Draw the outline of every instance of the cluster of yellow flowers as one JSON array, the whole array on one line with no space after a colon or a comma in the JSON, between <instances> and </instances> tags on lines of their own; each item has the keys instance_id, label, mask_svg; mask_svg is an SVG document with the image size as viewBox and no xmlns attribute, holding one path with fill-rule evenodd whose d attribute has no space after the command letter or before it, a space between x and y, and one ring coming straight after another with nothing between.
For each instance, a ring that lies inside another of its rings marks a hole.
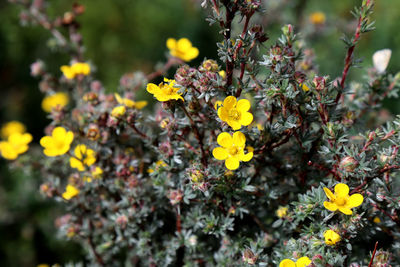
<instances>
[{"instance_id":1,"label":"cluster of yellow flowers","mask_svg":"<svg viewBox=\"0 0 400 267\"><path fill-rule=\"evenodd\" d=\"M25 133L26 127L21 123L17 121L12 121L7 123L2 127L1 131L1 135L6 141L0 141L0 153L2 157L9 160L13 160L17 158L21 154L25 153L29 148L28 144L32 141L32 135L28 133Z\"/></svg>"},{"instance_id":2,"label":"cluster of yellow flowers","mask_svg":"<svg viewBox=\"0 0 400 267\"><path fill-rule=\"evenodd\" d=\"M221 147L214 148L212 152L213 156L218 160L225 160L225 165L227 169L232 170L238 169L241 161L247 162L253 158L253 154L254 148L250 146L245 147L246 137L242 132L234 132L233 136L226 132L221 132L217 138L217 142ZM222 101L217 101L214 106L220 119L225 122L234 130L238 130L243 126L247 126L251 124L253 120L253 115L249 111L251 106L249 100L245 99L238 100L233 96L227 96L222 103ZM244 153L246 149L248 153Z\"/></svg>"},{"instance_id":3,"label":"cluster of yellow flowers","mask_svg":"<svg viewBox=\"0 0 400 267\"><path fill-rule=\"evenodd\" d=\"M88 63L76 62L78 63L74 63L70 66L66 65L61 66L60 69L65 77L68 79L74 79L76 76L81 75L89 75L90 73L90 66Z\"/></svg>"},{"instance_id":4,"label":"cluster of yellow flowers","mask_svg":"<svg viewBox=\"0 0 400 267\"><path fill-rule=\"evenodd\" d=\"M53 109L57 107L62 108L69 104L69 98L67 94L63 92L57 92L57 93L47 96L44 98L41 105L43 110L46 112L50 113Z\"/></svg>"},{"instance_id":5,"label":"cluster of yellow flowers","mask_svg":"<svg viewBox=\"0 0 400 267\"><path fill-rule=\"evenodd\" d=\"M41 138L40 143L44 148L43 152L46 156L51 157L60 156L65 154L69 152L72 143L74 139L74 135L72 131L68 131L62 127L55 127L50 136L45 136ZM88 147L84 144L78 144L74 150L74 155L71 155L69 161L71 168L75 168L79 171L85 171L86 167L92 166L96 161L96 152ZM79 194L79 189L72 184L68 184L65 191L62 195L63 199L69 200ZM101 177L104 171L99 167L91 167L91 177L85 177L82 179L86 182L91 182L93 177L96 179Z\"/></svg>"}]
</instances>

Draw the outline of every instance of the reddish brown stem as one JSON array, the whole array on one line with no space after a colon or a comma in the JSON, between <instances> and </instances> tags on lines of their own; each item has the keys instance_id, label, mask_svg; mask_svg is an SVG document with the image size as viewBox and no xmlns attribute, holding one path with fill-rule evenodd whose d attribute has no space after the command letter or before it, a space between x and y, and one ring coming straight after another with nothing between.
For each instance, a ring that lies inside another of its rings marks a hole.
<instances>
[{"instance_id":1,"label":"reddish brown stem","mask_svg":"<svg viewBox=\"0 0 400 267\"><path fill-rule=\"evenodd\" d=\"M378 240L375 244L374 250L369 264L368 267L372 267L373 261L377 250L378 242Z\"/></svg>"}]
</instances>

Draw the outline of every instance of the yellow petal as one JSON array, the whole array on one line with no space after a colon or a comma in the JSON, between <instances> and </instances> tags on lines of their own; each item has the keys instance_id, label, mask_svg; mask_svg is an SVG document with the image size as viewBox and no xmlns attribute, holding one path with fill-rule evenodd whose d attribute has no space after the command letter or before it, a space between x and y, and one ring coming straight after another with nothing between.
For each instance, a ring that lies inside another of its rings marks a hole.
<instances>
[{"instance_id":1,"label":"yellow petal","mask_svg":"<svg viewBox=\"0 0 400 267\"><path fill-rule=\"evenodd\" d=\"M85 169L83 163L79 160L73 157L71 157L70 160L70 164L71 168L79 169L77 170L79 171L84 171Z\"/></svg>"},{"instance_id":2,"label":"yellow petal","mask_svg":"<svg viewBox=\"0 0 400 267\"><path fill-rule=\"evenodd\" d=\"M212 153L215 159L216 158L218 160L224 160L228 157L228 153L225 148L220 147L218 147L213 149Z\"/></svg>"},{"instance_id":3,"label":"yellow petal","mask_svg":"<svg viewBox=\"0 0 400 267\"><path fill-rule=\"evenodd\" d=\"M229 96L225 98L223 104L224 107L229 110L229 109L233 108L236 104L236 97L233 96Z\"/></svg>"},{"instance_id":4,"label":"yellow petal","mask_svg":"<svg viewBox=\"0 0 400 267\"><path fill-rule=\"evenodd\" d=\"M334 189L335 191L335 195L338 197L344 197L348 196L349 192L349 188L346 184L340 183L336 185Z\"/></svg>"},{"instance_id":5,"label":"yellow petal","mask_svg":"<svg viewBox=\"0 0 400 267\"><path fill-rule=\"evenodd\" d=\"M66 134L66 129L62 127L55 127L57 128L53 129L52 134L53 138L55 138L57 140L63 140L65 138Z\"/></svg>"},{"instance_id":6,"label":"yellow petal","mask_svg":"<svg viewBox=\"0 0 400 267\"><path fill-rule=\"evenodd\" d=\"M185 52L192 47L192 44L189 39L185 38L182 38L178 40L177 44L178 50L183 51L181 52Z\"/></svg>"},{"instance_id":7,"label":"yellow petal","mask_svg":"<svg viewBox=\"0 0 400 267\"><path fill-rule=\"evenodd\" d=\"M166 44L167 48L171 50L175 49L176 45L176 40L173 38L168 38L166 42Z\"/></svg>"},{"instance_id":8,"label":"yellow petal","mask_svg":"<svg viewBox=\"0 0 400 267\"><path fill-rule=\"evenodd\" d=\"M198 48L194 47L193 47L189 49L188 49L186 54L185 55L185 61L190 61L195 58L199 55L199 51Z\"/></svg>"},{"instance_id":9,"label":"yellow petal","mask_svg":"<svg viewBox=\"0 0 400 267\"><path fill-rule=\"evenodd\" d=\"M251 105L250 104L249 100L245 99L241 99L237 102L237 106L236 107L239 111L243 112L247 112L250 108Z\"/></svg>"},{"instance_id":10,"label":"yellow petal","mask_svg":"<svg viewBox=\"0 0 400 267\"><path fill-rule=\"evenodd\" d=\"M220 107L218 110L218 115L221 120L226 122L228 119L228 112L226 108L224 107Z\"/></svg>"},{"instance_id":11,"label":"yellow petal","mask_svg":"<svg viewBox=\"0 0 400 267\"><path fill-rule=\"evenodd\" d=\"M234 130L238 130L242 127L241 126L240 122L239 122L235 120L227 120L228 125Z\"/></svg>"},{"instance_id":12,"label":"yellow petal","mask_svg":"<svg viewBox=\"0 0 400 267\"><path fill-rule=\"evenodd\" d=\"M296 262L296 267L305 267L310 264L311 264L312 261L307 257L303 257L299 258Z\"/></svg>"},{"instance_id":13,"label":"yellow petal","mask_svg":"<svg viewBox=\"0 0 400 267\"><path fill-rule=\"evenodd\" d=\"M241 116L240 121L241 125L247 126L250 125L253 120L253 116L252 114L248 112L245 112L241 114Z\"/></svg>"},{"instance_id":14,"label":"yellow petal","mask_svg":"<svg viewBox=\"0 0 400 267\"><path fill-rule=\"evenodd\" d=\"M244 147L245 145L246 139L245 135L241 132L235 132L233 135L233 141L234 145L235 145L239 147Z\"/></svg>"},{"instance_id":15,"label":"yellow petal","mask_svg":"<svg viewBox=\"0 0 400 267\"><path fill-rule=\"evenodd\" d=\"M335 200L335 196L328 188L324 187L323 189L327 197L331 200Z\"/></svg>"},{"instance_id":16,"label":"yellow petal","mask_svg":"<svg viewBox=\"0 0 400 267\"><path fill-rule=\"evenodd\" d=\"M116 100L119 104L123 104L123 101L120 95L116 93L114 95Z\"/></svg>"},{"instance_id":17,"label":"yellow petal","mask_svg":"<svg viewBox=\"0 0 400 267\"><path fill-rule=\"evenodd\" d=\"M156 91L161 89L156 85L152 83L148 83L146 88L147 92L154 94L156 92L158 92Z\"/></svg>"},{"instance_id":18,"label":"yellow petal","mask_svg":"<svg viewBox=\"0 0 400 267\"><path fill-rule=\"evenodd\" d=\"M136 110L137 109L141 109L145 107L146 105L147 107L147 101L139 101L135 103Z\"/></svg>"},{"instance_id":19,"label":"yellow petal","mask_svg":"<svg viewBox=\"0 0 400 267\"><path fill-rule=\"evenodd\" d=\"M289 259L285 259L281 261L279 265L279 267L296 267L295 261L294 263L293 261Z\"/></svg>"},{"instance_id":20,"label":"yellow petal","mask_svg":"<svg viewBox=\"0 0 400 267\"><path fill-rule=\"evenodd\" d=\"M350 208L356 207L360 206L363 202L363 196L360 194L354 194L350 196L347 203Z\"/></svg>"},{"instance_id":21,"label":"yellow petal","mask_svg":"<svg viewBox=\"0 0 400 267\"><path fill-rule=\"evenodd\" d=\"M246 162L250 161L253 157L253 152L250 152L246 154L242 153L244 154L240 156L240 160Z\"/></svg>"},{"instance_id":22,"label":"yellow petal","mask_svg":"<svg viewBox=\"0 0 400 267\"><path fill-rule=\"evenodd\" d=\"M331 202L326 201L325 200L323 204L325 208L331 211L336 211L338 208L336 204Z\"/></svg>"},{"instance_id":23,"label":"yellow petal","mask_svg":"<svg viewBox=\"0 0 400 267\"><path fill-rule=\"evenodd\" d=\"M232 146L233 142L232 136L228 133L227 132L223 132L219 134L217 138L217 143L221 146L225 148L228 148Z\"/></svg>"},{"instance_id":24,"label":"yellow petal","mask_svg":"<svg viewBox=\"0 0 400 267\"><path fill-rule=\"evenodd\" d=\"M238 159L234 157L230 157L225 160L225 165L227 169L231 170L235 170L239 167L240 163Z\"/></svg>"},{"instance_id":25,"label":"yellow petal","mask_svg":"<svg viewBox=\"0 0 400 267\"><path fill-rule=\"evenodd\" d=\"M351 209L343 207L339 207L339 211L347 215L352 215L352 213Z\"/></svg>"}]
</instances>

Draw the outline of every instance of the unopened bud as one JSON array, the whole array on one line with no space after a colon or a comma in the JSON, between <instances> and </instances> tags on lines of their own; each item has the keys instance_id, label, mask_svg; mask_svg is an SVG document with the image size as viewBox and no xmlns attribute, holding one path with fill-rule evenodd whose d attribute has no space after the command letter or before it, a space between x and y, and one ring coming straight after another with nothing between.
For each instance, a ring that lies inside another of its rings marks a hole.
<instances>
[{"instance_id":1,"label":"unopened bud","mask_svg":"<svg viewBox=\"0 0 400 267\"><path fill-rule=\"evenodd\" d=\"M348 172L353 172L358 165L358 161L353 158L354 157L346 156L348 157L344 157L340 162L339 167L342 169L346 170Z\"/></svg>"},{"instance_id":2,"label":"unopened bud","mask_svg":"<svg viewBox=\"0 0 400 267\"><path fill-rule=\"evenodd\" d=\"M246 263L250 265L254 265L256 262L258 257L249 249L246 249L243 254L242 256L242 260Z\"/></svg>"}]
</instances>

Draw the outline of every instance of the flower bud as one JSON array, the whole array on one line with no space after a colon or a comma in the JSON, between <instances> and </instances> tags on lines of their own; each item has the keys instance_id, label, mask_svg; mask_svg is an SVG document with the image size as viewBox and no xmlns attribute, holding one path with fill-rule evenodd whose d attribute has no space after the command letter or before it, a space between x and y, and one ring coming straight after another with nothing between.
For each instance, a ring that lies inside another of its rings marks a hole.
<instances>
[{"instance_id":1,"label":"flower bud","mask_svg":"<svg viewBox=\"0 0 400 267\"><path fill-rule=\"evenodd\" d=\"M314 84L316 88L316 90L323 90L325 88L326 82L326 81L325 77L317 76L316 76L313 81Z\"/></svg>"},{"instance_id":2,"label":"flower bud","mask_svg":"<svg viewBox=\"0 0 400 267\"><path fill-rule=\"evenodd\" d=\"M171 205L175 205L180 203L182 201L183 197L183 192L179 190L172 190L170 191L169 192L168 197L170 201Z\"/></svg>"},{"instance_id":3,"label":"flower bud","mask_svg":"<svg viewBox=\"0 0 400 267\"><path fill-rule=\"evenodd\" d=\"M249 249L246 249L243 254L242 256L242 260L246 263L250 265L254 265L256 262L258 257Z\"/></svg>"},{"instance_id":4,"label":"flower bud","mask_svg":"<svg viewBox=\"0 0 400 267\"><path fill-rule=\"evenodd\" d=\"M123 229L125 229L127 225L128 221L128 219L126 215L121 215L117 217L115 222L117 222L115 223Z\"/></svg>"},{"instance_id":5,"label":"flower bud","mask_svg":"<svg viewBox=\"0 0 400 267\"><path fill-rule=\"evenodd\" d=\"M353 158L354 157L346 156L340 161L339 166L340 169L343 169L348 172L353 172L356 168L358 165L358 161Z\"/></svg>"},{"instance_id":6,"label":"flower bud","mask_svg":"<svg viewBox=\"0 0 400 267\"><path fill-rule=\"evenodd\" d=\"M214 72L218 71L219 67L216 61L214 60L212 60L208 59L203 62L201 68L200 66L200 70L205 71L209 71Z\"/></svg>"},{"instance_id":7,"label":"flower bud","mask_svg":"<svg viewBox=\"0 0 400 267\"><path fill-rule=\"evenodd\" d=\"M39 60L31 64L30 68L31 70L31 76L36 77L43 75L45 72L45 65L43 61Z\"/></svg>"}]
</instances>

